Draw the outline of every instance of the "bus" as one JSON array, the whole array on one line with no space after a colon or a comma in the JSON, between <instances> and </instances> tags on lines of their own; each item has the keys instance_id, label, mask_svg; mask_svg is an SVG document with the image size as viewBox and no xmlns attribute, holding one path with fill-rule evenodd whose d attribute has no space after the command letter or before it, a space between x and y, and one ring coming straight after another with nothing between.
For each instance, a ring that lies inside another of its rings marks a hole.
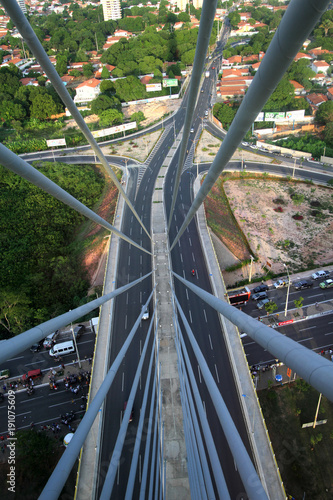
<instances>
[{"instance_id":1,"label":"bus","mask_svg":"<svg viewBox=\"0 0 333 500\"><path fill-rule=\"evenodd\" d=\"M250 298L251 294L251 293L250 289L246 286L244 287L228 291L227 294L226 294L229 300L230 305L238 306L241 305L245 305Z\"/></svg>"}]
</instances>

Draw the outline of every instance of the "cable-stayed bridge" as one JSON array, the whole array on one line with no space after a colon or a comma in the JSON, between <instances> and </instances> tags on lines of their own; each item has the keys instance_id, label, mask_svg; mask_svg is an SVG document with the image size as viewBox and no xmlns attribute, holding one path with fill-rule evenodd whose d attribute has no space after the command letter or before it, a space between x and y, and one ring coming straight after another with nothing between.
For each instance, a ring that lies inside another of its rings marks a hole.
<instances>
[{"instance_id":1,"label":"cable-stayed bridge","mask_svg":"<svg viewBox=\"0 0 333 500\"><path fill-rule=\"evenodd\" d=\"M284 498L284 490L265 433L247 367L239 352L240 344L236 326L294 370L329 399L333 401L333 366L328 361L225 303L223 281L209 253L209 244L200 228L200 209L206 196L306 38L327 7L328 1L292 0L223 143L194 199L192 189L196 169L182 174L189 148L193 147L189 138L192 125L198 130L208 104L208 94L198 97L217 2L205 0L202 12L196 53L189 87L178 112L149 159L146 170L139 181L133 168L125 189L117 180L107 160L91 134L38 40L15 1L0 0L79 126L97 157L120 190L120 217L114 226L94 213L1 144L0 159L2 164L110 231L112 236L103 296L87 304L42 324L6 342L0 354L0 363L57 329L68 324L97 307L101 309L88 409L71 442L44 489L41 498L58 498L68 475L76 460L80 456L76 498L83 498ZM126 404L119 419L119 405L124 403L122 393L126 394ZM221 48L218 43L214 58L221 58ZM252 419L259 423L255 433L251 426ZM141 318L149 310L149 321Z\"/></svg>"}]
</instances>

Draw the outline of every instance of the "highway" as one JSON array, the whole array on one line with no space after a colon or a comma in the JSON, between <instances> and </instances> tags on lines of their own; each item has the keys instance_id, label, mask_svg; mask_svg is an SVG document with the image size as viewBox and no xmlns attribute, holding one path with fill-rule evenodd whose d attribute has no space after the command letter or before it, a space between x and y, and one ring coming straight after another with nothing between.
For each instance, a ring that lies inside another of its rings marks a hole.
<instances>
[{"instance_id":1,"label":"highway","mask_svg":"<svg viewBox=\"0 0 333 500\"><path fill-rule=\"evenodd\" d=\"M217 314L180 283L174 282L177 296L228 408L249 453L251 452L221 328ZM150 319L141 323L138 332L122 363L122 369L118 372L105 404L103 441L100 457L100 469L98 489L100 493L119 429L124 409L132 384ZM151 213L151 202L157 176L166 155L174 142L174 132L172 127L157 148L141 178L133 160L133 168L129 168L129 177L127 185L127 193L146 228L150 231ZM112 321L109 367L122 346L152 289L152 282L146 279L140 287L134 287L115 300ZM211 293L209 277L206 270L195 221L193 220L171 254L173 270ZM245 491L217 418L213 404L209 397L193 354L189 348L189 353L226 479L231 498L241 498ZM70 410L67 391L63 390L51 393L48 387L43 387L30 400L24 392L18 394L18 401L24 409L19 415L18 425L28 427L27 421L40 411L38 400L43 399L48 401L40 418L52 422L55 414L51 408L60 413ZM119 252L116 287L123 285L149 272L152 267L151 257L121 240ZM147 368L145 363L134 406L134 418L129 427L115 485L111 498L124 498L127 480ZM194 167L183 170L178 198L170 232L170 244L181 225L193 199L192 185L195 173ZM194 130L189 139L188 152L193 146L194 137L205 122L205 112L211 105L211 92L215 79L214 70L209 77L204 79L192 125ZM151 242L128 208L124 210L121 230L145 248L153 250ZM303 322L283 328L283 332L294 336L299 341L311 343L309 328L312 336L316 326ZM164 189L167 215L169 212L178 158L178 151L168 169ZM79 149L90 149L90 145L65 151L54 151L55 157L60 161L93 163L96 157L84 154L78 158L70 157ZM270 355L256 347L245 337L244 344L250 365L267 361L263 358ZM290 175L290 169L283 165L252 163L247 164L247 171L264 169L278 175ZM175 116L169 119L170 124L174 119L176 130L181 130L185 118L186 95L181 107ZM301 172L303 178L321 181L326 177L314 167L310 173L304 167ZM28 161L51 159L53 152L41 152L23 156ZM316 332L316 341L321 343L332 334L328 322L326 331L322 325L321 333ZM127 161L113 155L106 157L110 163L124 167ZM31 363L43 366L45 362L44 353L38 353ZM258 311L252 303L247 305L249 314L258 315ZM282 308L284 291L278 290L276 297ZM90 355L93 345L91 340L91 345L83 347L83 356L86 348ZM27 368L26 352L23 356L24 372ZM135 491L139 488L140 479L137 473ZM215 136L217 128L207 123L208 130L214 130ZM303 296L313 289L296 293ZM195 269L195 276L191 276L191 269ZM17 359L12 359L13 369ZM313 300L310 295L304 300ZM151 319L152 303L149 310ZM239 161L237 168L242 168Z\"/></svg>"}]
</instances>

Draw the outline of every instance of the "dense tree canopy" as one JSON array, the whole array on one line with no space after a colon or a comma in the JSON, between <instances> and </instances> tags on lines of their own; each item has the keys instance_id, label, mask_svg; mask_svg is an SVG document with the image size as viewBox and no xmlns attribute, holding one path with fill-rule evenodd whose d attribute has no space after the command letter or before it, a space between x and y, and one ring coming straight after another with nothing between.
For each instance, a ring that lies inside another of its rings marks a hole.
<instances>
[{"instance_id":1,"label":"dense tree canopy","mask_svg":"<svg viewBox=\"0 0 333 500\"><path fill-rule=\"evenodd\" d=\"M76 251L71 246L75 229L83 220L82 216L45 192L4 168L0 166L0 186L1 190L0 207L1 258L0 263L0 337L18 333L40 322L77 306L79 298L85 295L88 285L78 259ZM76 166L63 164L46 163L36 168L90 208L97 202L104 185L104 179L98 171L88 166Z\"/></svg>"}]
</instances>

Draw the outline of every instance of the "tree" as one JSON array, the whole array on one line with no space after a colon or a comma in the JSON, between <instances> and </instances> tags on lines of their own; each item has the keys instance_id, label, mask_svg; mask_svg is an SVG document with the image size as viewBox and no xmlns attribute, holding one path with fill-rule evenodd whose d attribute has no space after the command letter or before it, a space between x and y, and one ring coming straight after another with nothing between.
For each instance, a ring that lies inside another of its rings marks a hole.
<instances>
[{"instance_id":1,"label":"tree","mask_svg":"<svg viewBox=\"0 0 333 500\"><path fill-rule=\"evenodd\" d=\"M64 76L67 72L68 56L68 54L66 53L59 53L56 58L56 69L58 73L60 76Z\"/></svg>"},{"instance_id":2,"label":"tree","mask_svg":"<svg viewBox=\"0 0 333 500\"><path fill-rule=\"evenodd\" d=\"M115 91L114 83L109 80L103 80L100 85L100 91L103 93L109 93L107 94L114 93Z\"/></svg>"},{"instance_id":3,"label":"tree","mask_svg":"<svg viewBox=\"0 0 333 500\"><path fill-rule=\"evenodd\" d=\"M265 304L265 309L267 313L267 315L272 314L275 310L279 309L278 308L277 304L273 301L271 301Z\"/></svg>"},{"instance_id":4,"label":"tree","mask_svg":"<svg viewBox=\"0 0 333 500\"><path fill-rule=\"evenodd\" d=\"M31 117L42 119L48 118L58 112L57 106L53 99L50 95L45 93L46 94L38 94L33 98L30 110Z\"/></svg>"},{"instance_id":5,"label":"tree","mask_svg":"<svg viewBox=\"0 0 333 500\"><path fill-rule=\"evenodd\" d=\"M0 101L0 118L6 122L8 122L12 120L23 120L26 116L26 111L24 107L20 103L10 100L4 101L2 98Z\"/></svg>"},{"instance_id":6,"label":"tree","mask_svg":"<svg viewBox=\"0 0 333 500\"><path fill-rule=\"evenodd\" d=\"M294 304L297 309L301 309L303 305L304 298L303 297L299 297L299 299L295 299L294 302Z\"/></svg>"},{"instance_id":7,"label":"tree","mask_svg":"<svg viewBox=\"0 0 333 500\"><path fill-rule=\"evenodd\" d=\"M285 76L278 84L275 90L269 98L263 108L264 111L284 111L288 110L289 105L293 102L294 98L294 88L292 84L288 80Z\"/></svg>"},{"instance_id":8,"label":"tree","mask_svg":"<svg viewBox=\"0 0 333 500\"><path fill-rule=\"evenodd\" d=\"M23 331L23 326L30 317L30 301L24 293L3 288L0 292L0 314L1 336L7 338L13 335L19 334Z\"/></svg>"},{"instance_id":9,"label":"tree","mask_svg":"<svg viewBox=\"0 0 333 500\"><path fill-rule=\"evenodd\" d=\"M316 113L316 121L321 124L325 124L324 125L333 121L333 101L330 100L320 104Z\"/></svg>"},{"instance_id":10,"label":"tree","mask_svg":"<svg viewBox=\"0 0 333 500\"><path fill-rule=\"evenodd\" d=\"M94 73L94 69L92 64L90 63L83 65L83 75L86 77L90 77Z\"/></svg>"},{"instance_id":11,"label":"tree","mask_svg":"<svg viewBox=\"0 0 333 500\"><path fill-rule=\"evenodd\" d=\"M143 112L141 111L137 112L136 112L131 115L131 121L136 121L137 125L138 126L141 121L145 120L145 116Z\"/></svg>"},{"instance_id":12,"label":"tree","mask_svg":"<svg viewBox=\"0 0 333 500\"><path fill-rule=\"evenodd\" d=\"M231 27L234 29L236 29L241 20L240 15L238 12L231 12L230 14L229 12L228 18L230 22Z\"/></svg>"},{"instance_id":13,"label":"tree","mask_svg":"<svg viewBox=\"0 0 333 500\"><path fill-rule=\"evenodd\" d=\"M102 112L106 110L111 108L115 108L119 111L121 107L120 105L120 101L115 97L104 94L101 94L90 103L91 111L95 114L99 115L100 116Z\"/></svg>"},{"instance_id":14,"label":"tree","mask_svg":"<svg viewBox=\"0 0 333 500\"><path fill-rule=\"evenodd\" d=\"M100 120L99 122L102 127L106 127L122 123L123 121L123 114L118 111L115 109L107 109L100 114Z\"/></svg>"},{"instance_id":15,"label":"tree","mask_svg":"<svg viewBox=\"0 0 333 500\"><path fill-rule=\"evenodd\" d=\"M101 78L104 79L108 79L110 77L110 73L108 69L104 66L101 73Z\"/></svg>"},{"instance_id":16,"label":"tree","mask_svg":"<svg viewBox=\"0 0 333 500\"><path fill-rule=\"evenodd\" d=\"M328 33L329 30L333 28L333 24L332 20L328 19L325 19L319 27L323 29L324 29L324 36L327 37Z\"/></svg>"}]
</instances>

